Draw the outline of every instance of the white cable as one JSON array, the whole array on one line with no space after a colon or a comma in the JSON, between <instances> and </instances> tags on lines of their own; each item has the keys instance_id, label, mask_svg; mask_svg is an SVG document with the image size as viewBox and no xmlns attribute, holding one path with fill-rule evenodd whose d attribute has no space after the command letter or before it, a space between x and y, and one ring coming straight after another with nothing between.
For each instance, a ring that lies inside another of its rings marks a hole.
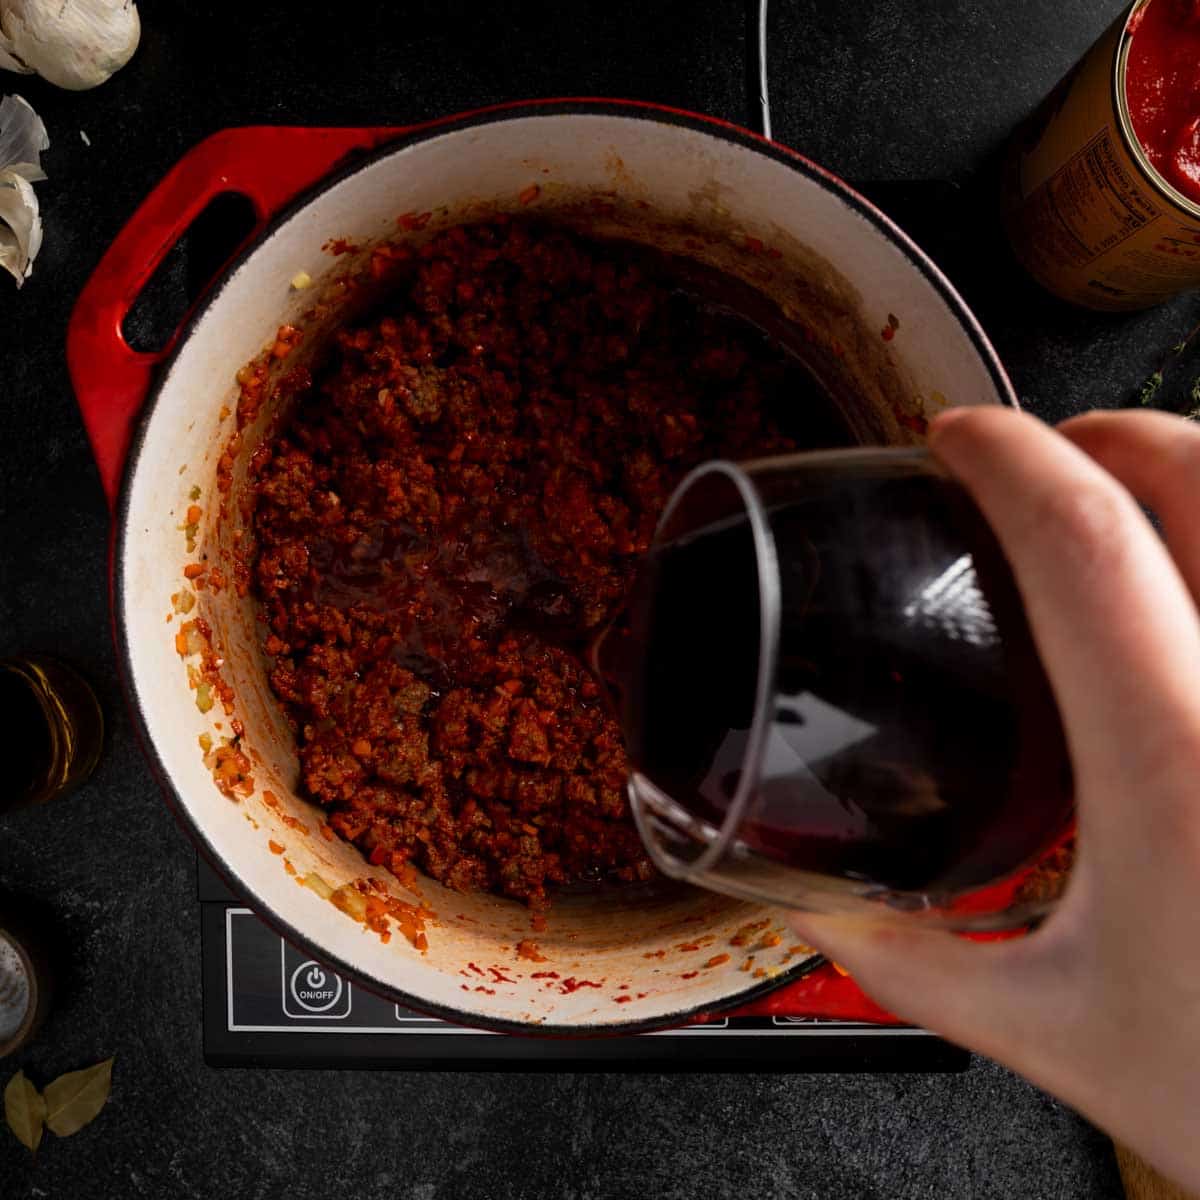
<instances>
[{"instance_id":1,"label":"white cable","mask_svg":"<svg viewBox=\"0 0 1200 1200\"><path fill-rule=\"evenodd\" d=\"M760 124L763 135L770 139L772 135L768 81L767 52L768 0L759 0L758 15L758 36L757 41L759 106L760 110Z\"/></svg>"}]
</instances>

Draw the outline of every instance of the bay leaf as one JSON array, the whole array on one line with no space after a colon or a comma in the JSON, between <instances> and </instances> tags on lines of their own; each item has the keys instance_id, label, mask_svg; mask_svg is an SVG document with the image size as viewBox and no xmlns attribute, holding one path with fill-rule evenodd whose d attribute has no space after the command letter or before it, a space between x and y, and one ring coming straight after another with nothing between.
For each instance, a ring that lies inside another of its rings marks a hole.
<instances>
[{"instance_id":1,"label":"bay leaf","mask_svg":"<svg viewBox=\"0 0 1200 1200\"><path fill-rule=\"evenodd\" d=\"M32 1152L36 1152L42 1138L46 1112L46 1104L42 1095L20 1069L10 1080L5 1089L4 1104L6 1121L13 1134Z\"/></svg>"},{"instance_id":2,"label":"bay leaf","mask_svg":"<svg viewBox=\"0 0 1200 1200\"><path fill-rule=\"evenodd\" d=\"M75 1133L94 1119L108 1100L111 1088L111 1076L114 1059L110 1058L89 1068L64 1074L46 1086L44 1093L46 1109L45 1123L57 1136L66 1137Z\"/></svg>"}]
</instances>

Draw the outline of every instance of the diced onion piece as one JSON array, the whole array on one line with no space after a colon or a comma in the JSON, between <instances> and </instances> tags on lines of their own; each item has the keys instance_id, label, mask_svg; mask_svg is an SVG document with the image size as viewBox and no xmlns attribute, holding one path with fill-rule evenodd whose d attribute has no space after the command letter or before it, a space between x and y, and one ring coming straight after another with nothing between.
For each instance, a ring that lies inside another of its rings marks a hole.
<instances>
[{"instance_id":1,"label":"diced onion piece","mask_svg":"<svg viewBox=\"0 0 1200 1200\"><path fill-rule=\"evenodd\" d=\"M318 873L310 872L303 877L303 884L324 900L330 900L334 894L334 890Z\"/></svg>"},{"instance_id":2,"label":"diced onion piece","mask_svg":"<svg viewBox=\"0 0 1200 1200\"><path fill-rule=\"evenodd\" d=\"M347 884L334 891L329 898L334 905L357 921L365 922L367 911L367 899L351 885Z\"/></svg>"}]
</instances>

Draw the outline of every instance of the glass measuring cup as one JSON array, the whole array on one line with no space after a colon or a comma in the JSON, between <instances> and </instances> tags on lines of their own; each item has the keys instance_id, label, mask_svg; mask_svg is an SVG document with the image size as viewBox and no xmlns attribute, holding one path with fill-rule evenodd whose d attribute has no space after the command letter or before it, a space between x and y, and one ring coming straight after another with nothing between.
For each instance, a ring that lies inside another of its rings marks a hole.
<instances>
[{"instance_id":1,"label":"glass measuring cup","mask_svg":"<svg viewBox=\"0 0 1200 1200\"><path fill-rule=\"evenodd\" d=\"M1070 768L1059 716L1003 553L975 504L925 451L880 448L813 452L743 463L711 462L690 473L668 503L620 633L609 633L597 647L597 664L614 688L634 768L628 786L634 815L653 861L667 875L734 895L810 910L918 914L953 928L1001 928L1023 924L1051 902L1023 897L1019 872L1066 833L1072 813Z\"/></svg>"}]
</instances>

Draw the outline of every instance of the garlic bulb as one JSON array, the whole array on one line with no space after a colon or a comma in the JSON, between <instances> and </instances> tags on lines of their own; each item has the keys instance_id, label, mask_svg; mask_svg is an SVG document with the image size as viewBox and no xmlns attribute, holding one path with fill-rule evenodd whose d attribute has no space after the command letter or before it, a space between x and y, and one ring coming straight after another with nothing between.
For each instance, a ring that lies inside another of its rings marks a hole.
<instances>
[{"instance_id":1,"label":"garlic bulb","mask_svg":"<svg viewBox=\"0 0 1200 1200\"><path fill-rule=\"evenodd\" d=\"M43 122L23 98L13 95L0 99L0 266L13 275L19 287L32 271L32 264L42 244L42 229L37 198L31 183L47 178L40 165L40 155L50 144Z\"/></svg>"},{"instance_id":2,"label":"garlic bulb","mask_svg":"<svg viewBox=\"0 0 1200 1200\"><path fill-rule=\"evenodd\" d=\"M36 73L56 85L73 91L97 87L128 62L136 49L140 35L140 19L134 0L0 0L0 68L26 73Z\"/></svg>"}]
</instances>

